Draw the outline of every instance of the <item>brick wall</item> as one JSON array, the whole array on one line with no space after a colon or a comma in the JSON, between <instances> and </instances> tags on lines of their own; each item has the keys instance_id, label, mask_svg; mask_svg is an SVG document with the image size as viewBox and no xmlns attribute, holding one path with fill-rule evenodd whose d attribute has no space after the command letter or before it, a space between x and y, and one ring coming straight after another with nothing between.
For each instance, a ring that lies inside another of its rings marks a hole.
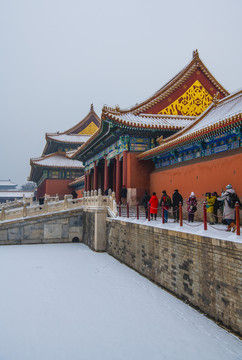
<instances>
[{"instance_id":1,"label":"brick wall","mask_svg":"<svg viewBox=\"0 0 242 360\"><path fill-rule=\"evenodd\" d=\"M107 252L151 280L172 292L180 298L190 303L234 331L242 334L242 243L231 242L190 234L161 229L139 224L134 224L119 220L107 219Z\"/></svg>"}]
</instances>

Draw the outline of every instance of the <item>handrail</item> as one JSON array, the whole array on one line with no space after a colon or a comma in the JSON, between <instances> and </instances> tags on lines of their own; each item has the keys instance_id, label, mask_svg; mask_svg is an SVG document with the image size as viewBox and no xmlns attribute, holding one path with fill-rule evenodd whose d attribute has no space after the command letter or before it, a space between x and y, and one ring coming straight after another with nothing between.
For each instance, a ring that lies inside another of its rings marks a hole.
<instances>
[{"instance_id":1,"label":"handrail","mask_svg":"<svg viewBox=\"0 0 242 360\"><path fill-rule=\"evenodd\" d=\"M31 203L28 205L26 201L21 206L13 208L8 208L3 204L1 209L0 216L0 222L35 216L67 210L81 207L90 208L104 207L108 208L110 216L117 216L117 208L115 198L115 193L109 192L109 195L105 196L101 194L100 188L98 191L84 192L84 196L81 198L72 199L72 195L65 195L63 200L59 200L59 197L57 195L55 198L45 197L44 203L41 205L37 203Z\"/></svg>"}]
</instances>

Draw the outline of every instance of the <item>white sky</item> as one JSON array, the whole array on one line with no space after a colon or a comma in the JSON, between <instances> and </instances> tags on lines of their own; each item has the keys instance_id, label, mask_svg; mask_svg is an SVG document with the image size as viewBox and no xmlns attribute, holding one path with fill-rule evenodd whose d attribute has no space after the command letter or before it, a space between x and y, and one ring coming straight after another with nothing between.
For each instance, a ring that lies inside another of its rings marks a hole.
<instances>
[{"instance_id":1,"label":"white sky","mask_svg":"<svg viewBox=\"0 0 242 360\"><path fill-rule=\"evenodd\" d=\"M181 1L143 0L123 0L118 2L109 0L97 1L65 0L0 0L0 110L1 132L0 179L10 179L21 186L30 174L29 158L41 156L45 143L45 132L64 131L78 123L89 111L91 102L99 116L104 104L126 108L149 97L182 69L191 59L193 50L198 49L201 59L216 78L229 92L235 91L242 86L242 73L241 64L242 52L241 29L242 0L206 0L199 2L188 0Z\"/></svg>"}]
</instances>

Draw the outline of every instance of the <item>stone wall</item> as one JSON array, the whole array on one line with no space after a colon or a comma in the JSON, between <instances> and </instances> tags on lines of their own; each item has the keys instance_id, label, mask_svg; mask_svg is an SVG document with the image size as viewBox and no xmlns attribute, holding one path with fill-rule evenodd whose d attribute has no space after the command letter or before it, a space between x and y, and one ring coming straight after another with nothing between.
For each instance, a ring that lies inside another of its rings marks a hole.
<instances>
[{"instance_id":1,"label":"stone wall","mask_svg":"<svg viewBox=\"0 0 242 360\"><path fill-rule=\"evenodd\" d=\"M141 274L170 291L183 300L191 304L232 330L242 335L242 308L241 304L242 292L242 243L237 243L169 230L112 219L107 219L107 252L114 257L137 271Z\"/></svg>"},{"instance_id":2,"label":"stone wall","mask_svg":"<svg viewBox=\"0 0 242 360\"><path fill-rule=\"evenodd\" d=\"M85 208L83 215L83 242L87 245L93 250L98 251L106 251L106 231L107 209L105 208L97 208L95 209Z\"/></svg>"},{"instance_id":3,"label":"stone wall","mask_svg":"<svg viewBox=\"0 0 242 360\"><path fill-rule=\"evenodd\" d=\"M0 227L0 245L28 244L51 243L59 243L77 241L82 241L83 235L83 210L79 209L75 210L69 210L54 214L49 214L28 218L24 218L20 220L13 220L2 223Z\"/></svg>"}]
</instances>

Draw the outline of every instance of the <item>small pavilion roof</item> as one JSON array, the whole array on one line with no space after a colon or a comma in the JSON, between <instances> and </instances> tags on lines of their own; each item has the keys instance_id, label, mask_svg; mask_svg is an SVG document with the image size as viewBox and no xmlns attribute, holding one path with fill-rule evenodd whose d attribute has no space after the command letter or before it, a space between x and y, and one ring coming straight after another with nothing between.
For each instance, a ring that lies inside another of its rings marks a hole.
<instances>
[{"instance_id":1,"label":"small pavilion roof","mask_svg":"<svg viewBox=\"0 0 242 360\"><path fill-rule=\"evenodd\" d=\"M18 185L14 183L9 179L7 180L0 180L0 187L15 187Z\"/></svg>"},{"instance_id":2,"label":"small pavilion roof","mask_svg":"<svg viewBox=\"0 0 242 360\"><path fill-rule=\"evenodd\" d=\"M83 163L77 160L70 159L66 153L60 151L55 153L40 157L41 158L31 159L30 162L31 165L35 165L39 167L64 168L73 168L78 169L78 168L82 169L83 167Z\"/></svg>"},{"instance_id":3,"label":"small pavilion roof","mask_svg":"<svg viewBox=\"0 0 242 360\"><path fill-rule=\"evenodd\" d=\"M212 134L222 130L228 127L236 127L242 124L242 88L236 92L220 100L214 99L210 107L201 114L193 124L165 139L160 139L160 145L155 148L138 155L138 159L148 159L157 156L162 153L183 145L184 144L194 142L212 135Z\"/></svg>"}]
</instances>

